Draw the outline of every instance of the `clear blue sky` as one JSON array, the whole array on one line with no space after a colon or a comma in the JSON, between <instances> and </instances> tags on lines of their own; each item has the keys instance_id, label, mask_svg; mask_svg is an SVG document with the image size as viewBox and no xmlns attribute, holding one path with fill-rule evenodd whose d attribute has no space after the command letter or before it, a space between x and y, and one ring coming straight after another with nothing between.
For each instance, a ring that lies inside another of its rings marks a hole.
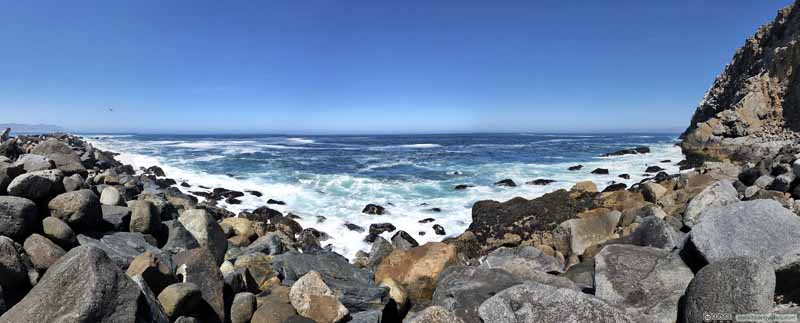
<instances>
[{"instance_id":1,"label":"clear blue sky","mask_svg":"<svg viewBox=\"0 0 800 323\"><path fill-rule=\"evenodd\" d=\"M417 0L391 1L362 0L212 1L2 1L0 16L0 122L49 123L80 131L235 133L407 133L420 132L677 130L684 128L702 95L736 50L762 24L772 20L778 9L791 3L787 0L553 1Z\"/></svg>"}]
</instances>

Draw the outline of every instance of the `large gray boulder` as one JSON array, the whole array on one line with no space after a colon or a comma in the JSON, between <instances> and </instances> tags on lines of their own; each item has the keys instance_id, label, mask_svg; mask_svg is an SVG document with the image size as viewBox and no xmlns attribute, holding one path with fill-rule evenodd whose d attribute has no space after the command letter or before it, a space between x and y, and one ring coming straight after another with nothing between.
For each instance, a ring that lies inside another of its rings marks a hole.
<instances>
[{"instance_id":1,"label":"large gray boulder","mask_svg":"<svg viewBox=\"0 0 800 323\"><path fill-rule=\"evenodd\" d=\"M478 313L483 322L504 323L523 323L527 322L548 323L626 323L643 322L627 314L624 310L611 305L596 297L577 291L531 282L506 289L487 300L479 307Z\"/></svg>"},{"instance_id":2,"label":"large gray boulder","mask_svg":"<svg viewBox=\"0 0 800 323\"><path fill-rule=\"evenodd\" d=\"M713 313L733 316L737 314L763 314L771 312L773 303L774 291L776 284L774 269L770 264L758 258L748 257L734 257L713 263L701 269L694 278L686 291L683 318L685 323L705 322L704 314Z\"/></svg>"},{"instance_id":3,"label":"large gray boulder","mask_svg":"<svg viewBox=\"0 0 800 323\"><path fill-rule=\"evenodd\" d=\"M22 241L29 233L35 224L37 217L37 211L36 204L28 199L10 196L0 196L0 235L6 236L18 241Z\"/></svg>"},{"instance_id":4,"label":"large gray boulder","mask_svg":"<svg viewBox=\"0 0 800 323\"><path fill-rule=\"evenodd\" d=\"M0 285L8 292L26 285L28 284L27 268L14 241L9 238L4 236L0 236Z\"/></svg>"},{"instance_id":5,"label":"large gray boulder","mask_svg":"<svg viewBox=\"0 0 800 323\"><path fill-rule=\"evenodd\" d=\"M514 248L502 247L493 251L486 256L480 259L481 266L489 268L498 268L509 272L519 277L525 277L527 273L531 271L546 272L564 272L564 265L563 261L544 253L538 249L532 246L526 246L524 247Z\"/></svg>"},{"instance_id":6,"label":"large gray boulder","mask_svg":"<svg viewBox=\"0 0 800 323\"><path fill-rule=\"evenodd\" d=\"M740 256L750 256L755 257L777 268L796 262L800 259L800 218L773 200L755 200L732 204L722 207L711 209L703 213L700 221L691 231L689 237L692 251L696 251L699 256L708 263L713 263L728 258Z\"/></svg>"},{"instance_id":7,"label":"large gray boulder","mask_svg":"<svg viewBox=\"0 0 800 323\"><path fill-rule=\"evenodd\" d=\"M366 268L371 271L375 271L375 270L383 259L394 251L394 247L389 241L379 235L372 244L369 255L368 263Z\"/></svg>"},{"instance_id":8,"label":"large gray boulder","mask_svg":"<svg viewBox=\"0 0 800 323\"><path fill-rule=\"evenodd\" d=\"M133 202L132 213L130 220L129 227L130 232L136 232L152 234L156 232L162 225L158 210L154 204L145 200L138 200Z\"/></svg>"},{"instance_id":9,"label":"large gray boulder","mask_svg":"<svg viewBox=\"0 0 800 323\"><path fill-rule=\"evenodd\" d=\"M612 211L603 215L599 215L585 218L573 219L567 220L560 224L558 229L568 234L570 254L578 255L582 255L588 247L599 244L614 238L616 228L622 217L621 211Z\"/></svg>"},{"instance_id":10,"label":"large gray boulder","mask_svg":"<svg viewBox=\"0 0 800 323\"><path fill-rule=\"evenodd\" d=\"M191 234L201 246L209 248L213 252L218 266L224 261L225 252L227 251L228 243L224 233L219 225L207 211L202 209L191 209L183 212L178 220Z\"/></svg>"},{"instance_id":11,"label":"large gray boulder","mask_svg":"<svg viewBox=\"0 0 800 323\"><path fill-rule=\"evenodd\" d=\"M726 180L722 180L713 183L704 189L689 202L684 210L683 221L686 226L691 227L698 223L703 212L706 210L731 204L739 201L738 192L730 181Z\"/></svg>"},{"instance_id":12,"label":"large gray boulder","mask_svg":"<svg viewBox=\"0 0 800 323\"><path fill-rule=\"evenodd\" d=\"M56 168L55 163L46 157L41 155L31 154L26 154L19 156L17 160L11 166L21 166L26 172L30 172L53 169Z\"/></svg>"},{"instance_id":13,"label":"large gray boulder","mask_svg":"<svg viewBox=\"0 0 800 323\"><path fill-rule=\"evenodd\" d=\"M126 205L124 197L120 193L115 187L111 186L105 186L102 191L100 195L100 200L101 204L105 205L124 206Z\"/></svg>"},{"instance_id":14,"label":"large gray boulder","mask_svg":"<svg viewBox=\"0 0 800 323\"><path fill-rule=\"evenodd\" d=\"M68 176L75 173L86 174L86 170L83 166L79 155L75 152L65 143L55 138L50 138L35 146L31 151L31 153L45 156L54 162L57 168L63 171Z\"/></svg>"},{"instance_id":15,"label":"large gray boulder","mask_svg":"<svg viewBox=\"0 0 800 323\"><path fill-rule=\"evenodd\" d=\"M648 216L642 220L634 231L626 240L637 246L642 246L658 248L667 250L671 250L679 246L682 239L681 234L678 232L664 220L655 216Z\"/></svg>"},{"instance_id":16,"label":"large gray boulder","mask_svg":"<svg viewBox=\"0 0 800 323\"><path fill-rule=\"evenodd\" d=\"M440 306L453 313L467 323L481 323L478 313L478 308L483 302L497 293L505 289L521 283L505 270L470 266L450 266L440 274L433 296L432 304Z\"/></svg>"},{"instance_id":17,"label":"large gray boulder","mask_svg":"<svg viewBox=\"0 0 800 323\"><path fill-rule=\"evenodd\" d=\"M148 241L147 237L140 233L121 232L117 232L112 234L103 236L100 240L83 235L78 235L77 239L80 245L89 245L103 250L107 255L120 269L127 269L135 257L147 251L149 251L155 254L160 254L160 250L156 246L155 241Z\"/></svg>"},{"instance_id":18,"label":"large gray boulder","mask_svg":"<svg viewBox=\"0 0 800 323\"><path fill-rule=\"evenodd\" d=\"M151 308L147 299L134 282L123 273L105 254L102 250L92 247L77 247L64 256L48 270L36 286L18 303L0 317L0 322L30 323L49 322L146 322Z\"/></svg>"},{"instance_id":19,"label":"large gray boulder","mask_svg":"<svg viewBox=\"0 0 800 323\"><path fill-rule=\"evenodd\" d=\"M333 252L321 250L313 253L305 253L289 252L273 257L272 268L283 277L282 284L289 287L298 279L310 271L315 271L319 273L328 287L342 295L340 301L352 312L357 312L379 308L382 309L389 301L388 288L378 287L374 282L372 273L358 269L345 258Z\"/></svg>"},{"instance_id":20,"label":"large gray boulder","mask_svg":"<svg viewBox=\"0 0 800 323\"><path fill-rule=\"evenodd\" d=\"M183 282L196 284L200 289L203 300L210 305L210 310L200 314L202 322L225 322L225 307L223 294L224 286L224 282L222 274L215 260L213 253L207 247L202 247L181 252L172 257L176 267L176 275L183 278Z\"/></svg>"},{"instance_id":21,"label":"large gray boulder","mask_svg":"<svg viewBox=\"0 0 800 323\"><path fill-rule=\"evenodd\" d=\"M408 323L465 323L461 318L457 316L452 312L440 306L431 306L426 308L422 311L411 317L407 319Z\"/></svg>"},{"instance_id":22,"label":"large gray boulder","mask_svg":"<svg viewBox=\"0 0 800 323\"><path fill-rule=\"evenodd\" d=\"M599 298L628 310L648 320L648 322L671 323L677 319L679 301L693 277L692 271L684 263L678 255L662 249L629 245L609 245L604 248L595 257L595 295Z\"/></svg>"},{"instance_id":23,"label":"large gray boulder","mask_svg":"<svg viewBox=\"0 0 800 323\"><path fill-rule=\"evenodd\" d=\"M61 194L52 199L48 204L51 216L61 219L78 231L96 229L102 219L102 207L96 194L90 190L85 189L75 191Z\"/></svg>"},{"instance_id":24,"label":"large gray boulder","mask_svg":"<svg viewBox=\"0 0 800 323\"><path fill-rule=\"evenodd\" d=\"M44 200L63 192L63 185L62 180L64 176L62 171L58 170L44 170L23 174L15 177L9 184L7 188L9 195L21 197L36 201Z\"/></svg>"},{"instance_id":25,"label":"large gray boulder","mask_svg":"<svg viewBox=\"0 0 800 323\"><path fill-rule=\"evenodd\" d=\"M37 234L33 234L24 241L23 248L25 252L29 257L35 268L43 271L46 270L55 263L66 253L63 249L42 235Z\"/></svg>"},{"instance_id":26,"label":"large gray boulder","mask_svg":"<svg viewBox=\"0 0 800 323\"><path fill-rule=\"evenodd\" d=\"M162 248L163 251L171 254L176 254L180 252L192 249L199 248L200 246L199 242L192 235L178 220L164 222L169 231L167 243Z\"/></svg>"},{"instance_id":27,"label":"large gray boulder","mask_svg":"<svg viewBox=\"0 0 800 323\"><path fill-rule=\"evenodd\" d=\"M123 206L101 205L101 209L102 215L103 220L112 227L114 231L128 231L128 227L129 225L132 212L131 208Z\"/></svg>"}]
</instances>

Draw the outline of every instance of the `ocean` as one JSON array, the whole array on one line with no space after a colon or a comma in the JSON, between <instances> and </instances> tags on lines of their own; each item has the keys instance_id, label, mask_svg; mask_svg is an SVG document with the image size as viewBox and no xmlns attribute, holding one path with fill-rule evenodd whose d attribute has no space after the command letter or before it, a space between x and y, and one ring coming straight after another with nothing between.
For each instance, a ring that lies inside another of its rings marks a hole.
<instances>
[{"instance_id":1,"label":"ocean","mask_svg":"<svg viewBox=\"0 0 800 323\"><path fill-rule=\"evenodd\" d=\"M568 189L577 181L592 180L601 188L613 183L633 184L650 175L644 173L646 166L658 165L671 174L679 171L677 164L682 158L676 134L517 134L359 135L345 136L219 135L83 134L97 148L120 153L117 160L138 167L160 166L170 178L190 184L189 188L178 186L183 191L207 191L198 186L221 187L238 191L255 190L264 194L261 198L246 193L241 204L229 205L223 201L218 204L236 213L266 205L268 199L284 201L286 205L268 205L284 213L290 212L301 217L300 224L325 232L330 236L322 245L331 244L336 251L350 258L359 250L368 250L370 245L362 241L366 234L349 231L343 224L352 223L367 229L370 224L388 222L409 233L420 243L439 240L462 233L471 223L471 207L476 201L488 199L503 201L519 196L530 199L560 188ZM603 153L646 145L652 149L650 154L600 157ZM383 205L389 213L382 215L368 215L360 212L369 203ZM513 179L518 187L500 187L493 184L501 179ZM557 182L544 186L525 184L536 179L551 179ZM598 167L610 169L609 175L596 175L589 172ZM445 229L446 235L436 235L432 227L436 223ZM581 171L567 171L568 166L583 164ZM454 190L455 185L475 185L467 190ZM434 218L435 222L420 224L419 219ZM619 174L629 174L631 179L618 178ZM385 233L387 240L393 234Z\"/></svg>"}]
</instances>

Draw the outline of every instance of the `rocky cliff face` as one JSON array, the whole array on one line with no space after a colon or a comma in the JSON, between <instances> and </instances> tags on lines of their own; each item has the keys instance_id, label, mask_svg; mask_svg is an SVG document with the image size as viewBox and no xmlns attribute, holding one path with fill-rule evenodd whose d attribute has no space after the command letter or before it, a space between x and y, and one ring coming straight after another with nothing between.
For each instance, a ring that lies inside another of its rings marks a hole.
<instances>
[{"instance_id":1,"label":"rocky cliff face","mask_svg":"<svg viewBox=\"0 0 800 323\"><path fill-rule=\"evenodd\" d=\"M779 11L774 21L763 26L736 52L731 62L717 78L700 103L692 118L691 124L682 136L682 149L691 163L705 160L722 160L749 161L776 154L782 148L800 139L800 80L795 77L794 70L800 66L800 9L796 8L800 1Z\"/></svg>"}]
</instances>

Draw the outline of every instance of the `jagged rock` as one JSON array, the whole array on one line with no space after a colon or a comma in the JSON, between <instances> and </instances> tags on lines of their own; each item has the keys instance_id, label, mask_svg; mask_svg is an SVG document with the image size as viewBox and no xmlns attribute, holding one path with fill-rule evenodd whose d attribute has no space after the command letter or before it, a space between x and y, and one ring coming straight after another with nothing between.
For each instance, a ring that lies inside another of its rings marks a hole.
<instances>
[{"instance_id":1,"label":"jagged rock","mask_svg":"<svg viewBox=\"0 0 800 323\"><path fill-rule=\"evenodd\" d=\"M148 241L146 236L139 233L121 232L117 232L112 234L103 236L100 240L94 239L90 237L78 234L77 239L80 245L85 246L85 245L92 246L103 250L107 255L118 267L123 269L128 268L132 260L137 256L146 251L149 251L158 254L160 251L156 246L155 240Z\"/></svg>"},{"instance_id":2,"label":"jagged rock","mask_svg":"<svg viewBox=\"0 0 800 323\"><path fill-rule=\"evenodd\" d=\"M165 311L166 315L171 318L175 318L185 314L192 314L198 306L203 302L202 295L200 288L195 283L177 283L167 286L158 296L158 298Z\"/></svg>"},{"instance_id":3,"label":"jagged rock","mask_svg":"<svg viewBox=\"0 0 800 323\"><path fill-rule=\"evenodd\" d=\"M557 190L532 200L528 200L520 197L502 203L494 201L480 201L474 204L472 210L472 222L467 230L474 234L476 241L482 250L490 250L502 245L516 243L523 241L540 239L539 232L550 231L556 228L558 224L576 217L578 213L588 210L595 204L592 194L581 194L574 198L566 190Z\"/></svg>"},{"instance_id":4,"label":"jagged rock","mask_svg":"<svg viewBox=\"0 0 800 323\"><path fill-rule=\"evenodd\" d=\"M550 286L533 282L528 282L507 289L490 298L481 305L478 310L480 318L485 322L502 323L532 322L547 323L581 322L604 323L632 323L640 321L629 316L624 311L593 296L573 290Z\"/></svg>"},{"instance_id":5,"label":"jagged rock","mask_svg":"<svg viewBox=\"0 0 800 323\"><path fill-rule=\"evenodd\" d=\"M360 270L349 262L346 258L329 251L320 250L311 254L290 252L279 255L273 257L272 267L282 278L282 284L289 287L298 279L310 271L317 271L329 287L341 295L340 301L352 312L356 312L373 309L382 309L388 301L388 292L386 288L377 287L376 282L381 282L377 278L373 281L373 275L366 271Z\"/></svg>"},{"instance_id":6,"label":"jagged rock","mask_svg":"<svg viewBox=\"0 0 800 323\"><path fill-rule=\"evenodd\" d=\"M231 305L230 315L231 323L249 323L257 307L256 298L254 294L247 292L241 292L243 293L238 293L234 296L233 301Z\"/></svg>"},{"instance_id":7,"label":"jagged rock","mask_svg":"<svg viewBox=\"0 0 800 323\"><path fill-rule=\"evenodd\" d=\"M440 273L447 267L456 262L456 248L447 244L433 242L407 250L396 250L382 260L375 272L375 281L379 282L388 277L400 284L408 293L410 299L414 302L429 300L432 295Z\"/></svg>"},{"instance_id":8,"label":"jagged rock","mask_svg":"<svg viewBox=\"0 0 800 323\"><path fill-rule=\"evenodd\" d=\"M431 306L424 309L424 310L417 314L408 321L408 323L464 323L464 321L453 313L440 306Z\"/></svg>"},{"instance_id":9,"label":"jagged rock","mask_svg":"<svg viewBox=\"0 0 800 323\"><path fill-rule=\"evenodd\" d=\"M57 168L54 162L46 157L41 155L31 154L25 154L20 156L12 165L12 167L16 166L20 166L27 172L32 172Z\"/></svg>"},{"instance_id":10,"label":"jagged rock","mask_svg":"<svg viewBox=\"0 0 800 323\"><path fill-rule=\"evenodd\" d=\"M102 219L102 211L100 202L96 195L91 190L85 189L61 194L52 199L48 204L51 216L61 219L75 229L80 230L91 230L96 228Z\"/></svg>"},{"instance_id":11,"label":"jagged rock","mask_svg":"<svg viewBox=\"0 0 800 323\"><path fill-rule=\"evenodd\" d=\"M708 209L727 205L738 202L738 193L730 181L722 180L714 183L705 188L688 203L684 212L683 221L685 225L691 227L700 221L703 212Z\"/></svg>"},{"instance_id":12,"label":"jagged rock","mask_svg":"<svg viewBox=\"0 0 800 323\"><path fill-rule=\"evenodd\" d=\"M152 234L158 231L162 224L161 221L158 210L153 203L145 200L137 200L132 202L132 211L129 224L129 230L132 232L138 232L148 234Z\"/></svg>"},{"instance_id":13,"label":"jagged rock","mask_svg":"<svg viewBox=\"0 0 800 323\"><path fill-rule=\"evenodd\" d=\"M37 209L36 204L29 200L24 198L9 196L0 196L0 235L6 236L18 241L22 241L27 236L34 226L37 219Z\"/></svg>"},{"instance_id":14,"label":"jagged rock","mask_svg":"<svg viewBox=\"0 0 800 323\"><path fill-rule=\"evenodd\" d=\"M86 170L82 164L80 156L76 153L65 143L55 138L50 138L35 146L30 153L45 156L54 162L57 168L63 171L68 176L76 173L85 174Z\"/></svg>"},{"instance_id":15,"label":"jagged rock","mask_svg":"<svg viewBox=\"0 0 800 323\"><path fill-rule=\"evenodd\" d=\"M137 322L150 321L152 305L149 301L133 281L126 276L100 249L89 246L81 246L73 249L51 266L38 283L22 300L0 317L1 322L27 322L31 323L46 322L58 322L65 320L72 322Z\"/></svg>"},{"instance_id":16,"label":"jagged rock","mask_svg":"<svg viewBox=\"0 0 800 323\"><path fill-rule=\"evenodd\" d=\"M650 203L655 203L668 191L663 186L657 183L651 182L647 182L642 185L642 193L644 197L645 201L652 202Z\"/></svg>"},{"instance_id":17,"label":"jagged rock","mask_svg":"<svg viewBox=\"0 0 800 323\"><path fill-rule=\"evenodd\" d=\"M744 314L764 314L771 313L776 282L774 270L772 266L758 258L746 257L732 257L713 263L701 269L694 278L686 291L685 302L683 309L683 322L689 323L706 321L704 314L713 313L729 315Z\"/></svg>"},{"instance_id":18,"label":"jagged rock","mask_svg":"<svg viewBox=\"0 0 800 323\"><path fill-rule=\"evenodd\" d=\"M546 254L534 247L530 246L524 247L514 248L502 247L497 249L480 259L481 266L489 268L496 268L505 270L522 280L528 279L530 271L547 272L564 272L564 262Z\"/></svg>"},{"instance_id":19,"label":"jagged rock","mask_svg":"<svg viewBox=\"0 0 800 323\"><path fill-rule=\"evenodd\" d=\"M44 200L63 192L63 183L62 185L63 173L59 170L45 170L22 174L16 177L8 184L7 189L9 195L23 197L35 201Z\"/></svg>"},{"instance_id":20,"label":"jagged rock","mask_svg":"<svg viewBox=\"0 0 800 323\"><path fill-rule=\"evenodd\" d=\"M207 247L214 253L217 264L221 264L224 260L225 253L227 249L227 240L222 230L219 225L205 210L199 209L191 209L183 212L178 220L192 235L202 247Z\"/></svg>"},{"instance_id":21,"label":"jagged rock","mask_svg":"<svg viewBox=\"0 0 800 323\"><path fill-rule=\"evenodd\" d=\"M350 313L347 308L339 301L335 293L324 282L320 274L315 271L309 271L294 283L291 288L290 295L290 301L299 314L312 319L316 322L323 323L333 323L338 322Z\"/></svg>"},{"instance_id":22,"label":"jagged rock","mask_svg":"<svg viewBox=\"0 0 800 323\"><path fill-rule=\"evenodd\" d=\"M204 322L225 322L225 311L223 294L224 286L224 281L220 270L215 261L214 253L206 247L202 247L181 252L173 256L173 261L176 268L176 275L182 278L184 283L193 283L197 285L201 292L202 298L208 304L210 308L204 308L205 312L199 314Z\"/></svg>"},{"instance_id":23,"label":"jagged rock","mask_svg":"<svg viewBox=\"0 0 800 323\"><path fill-rule=\"evenodd\" d=\"M130 278L139 288L146 303L148 311L143 311L141 314L143 322L161 323L170 323L169 319L157 298L141 276L134 276Z\"/></svg>"},{"instance_id":24,"label":"jagged rock","mask_svg":"<svg viewBox=\"0 0 800 323\"><path fill-rule=\"evenodd\" d=\"M560 224L558 227L568 233L570 250L570 254L581 255L588 247L599 244L611 239L622 216L620 212L616 211L606 212L606 215L601 215L579 219L574 219L568 220Z\"/></svg>"},{"instance_id":25,"label":"jagged rock","mask_svg":"<svg viewBox=\"0 0 800 323\"><path fill-rule=\"evenodd\" d=\"M755 200L741 202L707 210L702 215L698 224L694 226L689 235L691 246L690 250L696 251L699 257L709 263L713 263L728 258L740 256L751 256L759 259L778 268L800 260L798 253L800 249L800 219L790 211L784 208L777 202L770 200Z\"/></svg>"},{"instance_id":26,"label":"jagged rock","mask_svg":"<svg viewBox=\"0 0 800 323\"><path fill-rule=\"evenodd\" d=\"M6 292L23 287L28 284L28 270L14 242L9 238L4 236L0 236L0 284Z\"/></svg>"},{"instance_id":27,"label":"jagged rock","mask_svg":"<svg viewBox=\"0 0 800 323\"><path fill-rule=\"evenodd\" d=\"M680 299L693 277L693 273L684 263L679 256L673 254L668 251L654 248L625 245L610 245L602 249L600 253L595 256L595 295L599 298L627 309L652 322L671 323L676 321L678 304Z\"/></svg>"},{"instance_id":28,"label":"jagged rock","mask_svg":"<svg viewBox=\"0 0 800 323\"><path fill-rule=\"evenodd\" d=\"M150 289L155 293L160 293L164 288L176 282L172 270L172 264L165 261L166 257L160 257L151 252L147 251L135 257L127 269L126 274L130 277L140 276L147 284Z\"/></svg>"},{"instance_id":29,"label":"jagged rock","mask_svg":"<svg viewBox=\"0 0 800 323\"><path fill-rule=\"evenodd\" d=\"M450 266L441 273L433 295L432 303L452 312L466 323L481 323L478 313L478 307L486 300L501 291L520 283L514 276L504 270L481 267L457 266Z\"/></svg>"},{"instance_id":30,"label":"jagged rock","mask_svg":"<svg viewBox=\"0 0 800 323\"><path fill-rule=\"evenodd\" d=\"M392 236L391 240L393 245L395 249L400 249L405 250L413 248L419 246L419 244L411 235L404 231L400 230Z\"/></svg>"},{"instance_id":31,"label":"jagged rock","mask_svg":"<svg viewBox=\"0 0 800 323\"><path fill-rule=\"evenodd\" d=\"M367 204L362 211L362 213L366 214L375 215L381 215L385 214L385 208L382 206L375 204Z\"/></svg>"},{"instance_id":32,"label":"jagged rock","mask_svg":"<svg viewBox=\"0 0 800 323\"><path fill-rule=\"evenodd\" d=\"M24 241L23 248L33 264L35 268L43 271L46 270L55 263L58 259L67 253L60 247L45 237L38 234L33 234Z\"/></svg>"}]
</instances>

